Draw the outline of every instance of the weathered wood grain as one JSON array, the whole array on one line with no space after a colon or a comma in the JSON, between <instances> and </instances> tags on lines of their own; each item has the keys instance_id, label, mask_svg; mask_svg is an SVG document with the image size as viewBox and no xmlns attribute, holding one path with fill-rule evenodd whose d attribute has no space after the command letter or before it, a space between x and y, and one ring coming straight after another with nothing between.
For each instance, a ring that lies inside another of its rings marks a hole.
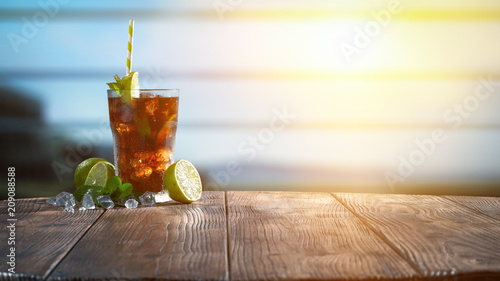
<instances>
[{"instance_id":1,"label":"weathered wood grain","mask_svg":"<svg viewBox=\"0 0 500 281\"><path fill-rule=\"evenodd\" d=\"M170 203L159 204L154 207L142 207L130 210L124 208L107 210L67 256L56 268L49 278L66 280L71 279L89 280L94 279L145 279L168 280L191 279L227 280L227 239L225 201L223 192L204 192L200 200L192 204Z\"/></svg>"},{"instance_id":2,"label":"weathered wood grain","mask_svg":"<svg viewBox=\"0 0 500 281\"><path fill-rule=\"evenodd\" d=\"M324 280L399 279L409 279L416 275L416 271L401 257L332 196L327 193L248 192L247 192L227 192L229 232L231 280Z\"/></svg>"},{"instance_id":3,"label":"weathered wood grain","mask_svg":"<svg viewBox=\"0 0 500 281\"><path fill-rule=\"evenodd\" d=\"M0 232L0 280L9 280L44 279L85 233L104 211L100 210L90 210L83 212L70 213L63 211L63 207L58 207L47 204L38 204L44 202L46 198L16 200L15 217L8 216L7 207L7 201L3 201L0 208L0 220L2 228ZM7 263L6 255L10 253L10 247L15 247L15 270L16 274L12 275L7 274L10 267ZM8 245L8 239L11 233L6 229L9 218L15 218L15 245Z\"/></svg>"},{"instance_id":4,"label":"weathered wood grain","mask_svg":"<svg viewBox=\"0 0 500 281\"><path fill-rule=\"evenodd\" d=\"M496 219L500 220L500 197L496 197L462 196L444 196L444 197L457 203L478 211Z\"/></svg>"},{"instance_id":5,"label":"weathered wood grain","mask_svg":"<svg viewBox=\"0 0 500 281\"><path fill-rule=\"evenodd\" d=\"M351 210L412 264L416 266L423 277L430 278L444 278L448 277L452 280L500 280L500 225L497 220L464 207L446 199L436 196L411 195L351 194L341 193L334 193L335 197Z\"/></svg>"},{"instance_id":6,"label":"weathered wood grain","mask_svg":"<svg viewBox=\"0 0 500 281\"><path fill-rule=\"evenodd\" d=\"M0 280L78 279L167 280L191 279L206 280L354 280L500 280L500 198L488 197L355 194L256 192L229 192L226 199L223 192L204 192L202 200L189 205L175 203L163 204L154 208L93 210L71 214L49 204L36 204L43 198L16 200L16 275L6 275L9 231L5 231L8 217L6 200L0 206L0 255ZM229 206L226 210L224 198Z\"/></svg>"}]
</instances>

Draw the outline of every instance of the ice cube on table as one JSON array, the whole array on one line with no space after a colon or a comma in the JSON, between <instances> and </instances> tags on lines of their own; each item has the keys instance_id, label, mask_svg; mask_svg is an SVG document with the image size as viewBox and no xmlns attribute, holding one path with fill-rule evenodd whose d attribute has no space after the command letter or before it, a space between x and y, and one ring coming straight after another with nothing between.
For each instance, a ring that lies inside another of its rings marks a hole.
<instances>
[{"instance_id":1,"label":"ice cube on table","mask_svg":"<svg viewBox=\"0 0 500 281\"><path fill-rule=\"evenodd\" d=\"M75 211L73 206L68 204L68 206L67 204L64 208L64 211L66 211L70 213L74 213L74 211Z\"/></svg>"},{"instance_id":2,"label":"ice cube on table","mask_svg":"<svg viewBox=\"0 0 500 281\"><path fill-rule=\"evenodd\" d=\"M133 200L137 199L132 195L130 195L126 197L118 200L116 203L116 205L125 206L126 201L130 199L135 199Z\"/></svg>"},{"instance_id":3,"label":"ice cube on table","mask_svg":"<svg viewBox=\"0 0 500 281\"><path fill-rule=\"evenodd\" d=\"M86 209L86 208L82 206L77 210L81 211L85 211Z\"/></svg>"},{"instance_id":4,"label":"ice cube on table","mask_svg":"<svg viewBox=\"0 0 500 281\"><path fill-rule=\"evenodd\" d=\"M110 209L114 207L114 203L111 199L109 195L103 195L98 197L97 198L97 202L105 209Z\"/></svg>"},{"instance_id":5,"label":"ice cube on table","mask_svg":"<svg viewBox=\"0 0 500 281\"><path fill-rule=\"evenodd\" d=\"M52 197L50 198L45 202L52 205L56 205L56 197Z\"/></svg>"},{"instance_id":6,"label":"ice cube on table","mask_svg":"<svg viewBox=\"0 0 500 281\"><path fill-rule=\"evenodd\" d=\"M155 195L153 192L147 191L144 194L139 197L141 204L147 206L153 206L155 203L156 205Z\"/></svg>"},{"instance_id":7,"label":"ice cube on table","mask_svg":"<svg viewBox=\"0 0 500 281\"><path fill-rule=\"evenodd\" d=\"M66 192L62 192L60 193L54 197L53 197L48 200L47 199L47 203L52 204L58 206L65 206L70 205L71 207L75 205L76 203L75 199L73 195L73 194Z\"/></svg>"},{"instance_id":8,"label":"ice cube on table","mask_svg":"<svg viewBox=\"0 0 500 281\"><path fill-rule=\"evenodd\" d=\"M92 189L89 189L84 195L81 202L83 207L86 209L95 209L95 204L92 197Z\"/></svg>"},{"instance_id":9,"label":"ice cube on table","mask_svg":"<svg viewBox=\"0 0 500 281\"><path fill-rule=\"evenodd\" d=\"M159 192L154 195L156 203L160 203L169 201L172 199L169 196L169 195L168 191L164 190Z\"/></svg>"},{"instance_id":10,"label":"ice cube on table","mask_svg":"<svg viewBox=\"0 0 500 281\"><path fill-rule=\"evenodd\" d=\"M126 208L131 209L137 208L138 204L138 203L135 199L131 198L132 199L128 199L125 203Z\"/></svg>"}]
</instances>

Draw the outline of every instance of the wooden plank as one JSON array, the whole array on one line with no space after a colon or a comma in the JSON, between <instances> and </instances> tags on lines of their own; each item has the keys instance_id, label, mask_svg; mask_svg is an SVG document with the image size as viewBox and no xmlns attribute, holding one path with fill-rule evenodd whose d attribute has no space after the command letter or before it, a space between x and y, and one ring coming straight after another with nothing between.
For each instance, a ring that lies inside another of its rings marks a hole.
<instances>
[{"instance_id":1,"label":"wooden plank","mask_svg":"<svg viewBox=\"0 0 500 281\"><path fill-rule=\"evenodd\" d=\"M0 234L0 251L1 255L0 262L0 279L9 280L44 279L71 249L103 212L102 210L93 210L71 213L65 212L62 207L58 207L47 204L38 204L44 202L46 198L24 199L16 200L15 215L15 245L8 245L7 239L10 235L10 231L6 231L7 219L12 217L8 216L6 200L2 202L0 209L0 219L3 228ZM15 246L15 275L8 275L7 253L9 255L11 246Z\"/></svg>"},{"instance_id":2,"label":"wooden plank","mask_svg":"<svg viewBox=\"0 0 500 281\"><path fill-rule=\"evenodd\" d=\"M460 204L485 214L493 218L500 220L500 197L490 197L468 196L443 196L446 198Z\"/></svg>"},{"instance_id":3,"label":"wooden plank","mask_svg":"<svg viewBox=\"0 0 500 281\"><path fill-rule=\"evenodd\" d=\"M74 279L149 279L166 280L199 279L224 280L228 278L227 261L227 238L225 201L223 192L203 192L202 198L193 204L169 203L158 204L154 207L140 207L136 209L127 209L123 208L107 210L49 277L49 279L67 280Z\"/></svg>"},{"instance_id":4,"label":"wooden plank","mask_svg":"<svg viewBox=\"0 0 500 281\"><path fill-rule=\"evenodd\" d=\"M232 280L340 280L412 278L417 273L410 265L332 196L327 193L254 192L227 192L228 204L230 275Z\"/></svg>"},{"instance_id":5,"label":"wooden plank","mask_svg":"<svg viewBox=\"0 0 500 281\"><path fill-rule=\"evenodd\" d=\"M500 225L497 220L469 209L438 196L412 195L357 194L337 193L333 195L389 243L411 263L417 266L423 277L435 278L454 277L454 280L500 280Z\"/></svg>"}]
</instances>

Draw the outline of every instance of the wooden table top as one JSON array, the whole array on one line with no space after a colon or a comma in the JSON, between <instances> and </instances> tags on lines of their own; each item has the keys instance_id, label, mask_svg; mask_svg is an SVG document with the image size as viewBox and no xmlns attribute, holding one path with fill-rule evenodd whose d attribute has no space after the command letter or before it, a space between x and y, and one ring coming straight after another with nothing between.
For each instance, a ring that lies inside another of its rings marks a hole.
<instances>
[{"instance_id":1,"label":"wooden table top","mask_svg":"<svg viewBox=\"0 0 500 281\"><path fill-rule=\"evenodd\" d=\"M0 235L0 280L66 280L109 279L132 280L147 279L170 280L188 279L195 280L447 280L500 280L500 197L478 197L336 193L260 192L204 192L201 200L192 204L170 202L134 209L121 208L66 212L60 207L37 203L45 200L41 198L17 200L15 217L9 217L5 200L0 207L0 220L3 226ZM6 226L11 218L15 218L15 274L8 274L7 256L11 246L7 242L11 232Z\"/></svg>"}]
</instances>

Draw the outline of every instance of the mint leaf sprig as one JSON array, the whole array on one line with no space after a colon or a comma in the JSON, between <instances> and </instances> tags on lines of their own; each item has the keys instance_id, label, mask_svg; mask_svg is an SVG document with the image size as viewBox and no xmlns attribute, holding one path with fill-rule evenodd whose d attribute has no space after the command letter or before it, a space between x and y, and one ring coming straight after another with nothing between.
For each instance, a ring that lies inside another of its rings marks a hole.
<instances>
[{"instance_id":1,"label":"mint leaf sprig","mask_svg":"<svg viewBox=\"0 0 500 281\"><path fill-rule=\"evenodd\" d=\"M122 199L127 197L128 196L133 193L132 192L133 188L131 183L122 183L121 178L117 176L113 176L107 180L106 186L104 189L105 194L110 194L111 198L115 202Z\"/></svg>"},{"instance_id":2,"label":"mint leaf sprig","mask_svg":"<svg viewBox=\"0 0 500 281\"><path fill-rule=\"evenodd\" d=\"M88 190L92 190L92 199L96 205L100 206L96 198L102 195L110 195L111 199L116 203L120 200L132 194L133 188L132 183L122 183L121 179L117 175L109 178L106 182L106 186L102 187L103 186L83 185L77 188L74 195L77 201L82 201L83 197Z\"/></svg>"}]
</instances>

